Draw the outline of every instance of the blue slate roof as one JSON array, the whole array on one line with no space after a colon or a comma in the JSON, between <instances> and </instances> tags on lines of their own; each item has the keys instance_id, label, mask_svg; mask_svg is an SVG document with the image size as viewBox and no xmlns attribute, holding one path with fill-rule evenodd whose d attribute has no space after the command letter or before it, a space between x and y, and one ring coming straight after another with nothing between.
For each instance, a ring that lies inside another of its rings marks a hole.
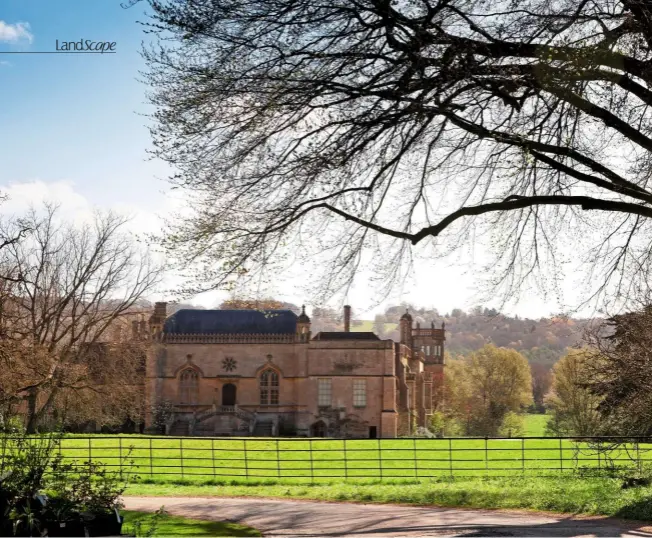
<instances>
[{"instance_id":1,"label":"blue slate roof","mask_svg":"<svg viewBox=\"0 0 652 538\"><path fill-rule=\"evenodd\" d=\"M297 315L289 310L203 310L181 309L166 319L163 330L164 333L185 334L296 334Z\"/></svg>"}]
</instances>

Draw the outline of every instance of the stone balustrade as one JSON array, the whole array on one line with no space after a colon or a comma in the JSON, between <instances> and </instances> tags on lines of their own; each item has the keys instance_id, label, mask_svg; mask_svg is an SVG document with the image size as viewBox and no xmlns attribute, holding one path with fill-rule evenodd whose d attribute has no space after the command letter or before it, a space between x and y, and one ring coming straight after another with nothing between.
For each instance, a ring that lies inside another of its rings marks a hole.
<instances>
[{"instance_id":1,"label":"stone balustrade","mask_svg":"<svg viewBox=\"0 0 652 538\"><path fill-rule=\"evenodd\" d=\"M267 343L265 344L275 343L284 344L296 342L296 334L242 334L238 333L234 334L185 334L165 333L162 338L162 342L170 344L189 344L196 343L200 344L221 343Z\"/></svg>"}]
</instances>

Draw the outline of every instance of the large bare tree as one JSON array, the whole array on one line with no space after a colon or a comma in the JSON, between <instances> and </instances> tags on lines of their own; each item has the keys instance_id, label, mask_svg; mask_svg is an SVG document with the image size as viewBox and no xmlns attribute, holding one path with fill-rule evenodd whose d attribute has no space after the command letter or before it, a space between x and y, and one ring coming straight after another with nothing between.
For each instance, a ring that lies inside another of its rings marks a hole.
<instances>
[{"instance_id":1,"label":"large bare tree","mask_svg":"<svg viewBox=\"0 0 652 538\"><path fill-rule=\"evenodd\" d=\"M0 402L5 408L26 413L28 431L35 431L42 421L55 415L58 420L79 421L95 420L100 423L139 415L138 400L143 382L137 378L144 355L143 342L130 340L131 320L144 296L152 291L160 279L161 271L129 236L124 229L125 218L112 214L97 214L93 222L84 224L66 223L55 206L47 206L39 210L33 208L25 218L8 220L1 225L0 235L15 237L17 228L26 229L19 241L12 242L0 250L0 361Z\"/></svg>"},{"instance_id":2,"label":"large bare tree","mask_svg":"<svg viewBox=\"0 0 652 538\"><path fill-rule=\"evenodd\" d=\"M586 259L590 297L606 292L618 300L649 290L652 150L652 3L648 0L393 0L149 0L151 28L161 40L145 52L154 113L154 152L179 170L172 180L191 196L194 216L174 223L166 243L179 258L203 261L201 275L216 284L265 265L281 254L324 252L330 262L325 283L332 288L346 283L364 258L363 247L380 248L379 263L394 278L413 245L435 245L426 255L442 255L474 238L496 256L490 263L496 284L512 291L531 278L545 288L551 283L539 277L557 274L569 257ZM569 244L566 251L554 250L562 241Z\"/></svg>"}]
</instances>

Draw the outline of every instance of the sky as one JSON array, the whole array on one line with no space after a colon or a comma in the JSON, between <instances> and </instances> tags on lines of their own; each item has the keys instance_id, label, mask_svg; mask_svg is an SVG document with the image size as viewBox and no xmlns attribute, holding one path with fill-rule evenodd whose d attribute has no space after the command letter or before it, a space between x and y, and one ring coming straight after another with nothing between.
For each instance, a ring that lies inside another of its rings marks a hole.
<instances>
[{"instance_id":1,"label":"sky","mask_svg":"<svg viewBox=\"0 0 652 538\"><path fill-rule=\"evenodd\" d=\"M135 233L161 230L161 221L176 204L165 180L170 171L164 163L149 159L147 151L149 147L147 88L138 78L144 67L139 51L147 36L138 21L145 20L143 3L124 10L120 0L0 0L0 191L11 198L2 208L3 213L18 213L30 205L44 200L60 203L66 214L89 215L94 208L120 211L134 217L130 225ZM403 301L448 312L456 307L468 309L478 304L477 275L470 259L454 264L421 260L417 264L413 278L389 296L379 297L376 289L362 278L348 296L337 300L352 304L358 316L369 318L389 305ZM34 54L54 51L57 42L81 40L115 42L116 54ZM530 294L505 311L535 318L558 312L560 306L554 301ZM311 276L300 273L279 279L273 293L279 298L311 307L310 299L301 290L301 280ZM195 303L211 308L225 297L217 292L193 298Z\"/></svg>"}]
</instances>

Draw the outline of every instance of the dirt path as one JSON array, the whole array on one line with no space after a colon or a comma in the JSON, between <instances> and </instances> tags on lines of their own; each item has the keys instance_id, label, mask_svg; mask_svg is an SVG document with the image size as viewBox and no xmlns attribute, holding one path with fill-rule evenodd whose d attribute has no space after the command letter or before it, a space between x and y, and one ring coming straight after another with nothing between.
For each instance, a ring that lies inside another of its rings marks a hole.
<instances>
[{"instance_id":1,"label":"dirt path","mask_svg":"<svg viewBox=\"0 0 652 538\"><path fill-rule=\"evenodd\" d=\"M153 511L163 506L172 514L201 519L227 520L257 528L266 536L335 536L339 537L466 536L549 536L554 537L589 536L611 536L652 537L652 528L645 524L605 518L580 518L564 515L554 516L513 512L370 504L336 503L251 498L189 497L125 497L126 508L132 510Z\"/></svg>"}]
</instances>

